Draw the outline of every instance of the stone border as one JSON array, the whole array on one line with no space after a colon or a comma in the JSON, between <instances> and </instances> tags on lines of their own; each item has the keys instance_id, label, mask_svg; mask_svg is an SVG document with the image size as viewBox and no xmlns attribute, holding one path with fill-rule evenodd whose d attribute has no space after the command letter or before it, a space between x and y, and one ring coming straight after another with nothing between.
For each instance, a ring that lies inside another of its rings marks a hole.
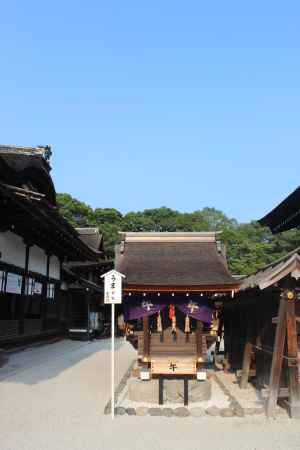
<instances>
[{"instance_id":1,"label":"stone border","mask_svg":"<svg viewBox=\"0 0 300 450\"><path fill-rule=\"evenodd\" d=\"M206 409L199 407L195 407L190 409L183 407L172 408L168 407L163 408L159 407L146 407L126 408L119 406L115 407L115 416L132 416L173 417L177 417L181 418L190 417L198 418L209 417L224 417L222 418L244 417L247 415L260 415L264 413L264 408L243 408L236 398L232 394L215 372L213 378L230 401L230 406L227 408L220 408L216 406L211 406ZM115 392L115 401L118 402L120 395L126 386L127 381L130 377L135 364L136 364L136 359L134 359L119 383ZM111 398L104 408L104 414L107 415L111 413Z\"/></svg>"},{"instance_id":2,"label":"stone border","mask_svg":"<svg viewBox=\"0 0 300 450\"><path fill-rule=\"evenodd\" d=\"M117 405L120 395L125 387L126 387L127 381L130 377L133 368L136 363L136 359L133 359L131 363L118 385L115 391L115 402ZM107 415L111 413L111 397L104 408L104 414ZM119 408L115 408L116 410Z\"/></svg>"},{"instance_id":3,"label":"stone border","mask_svg":"<svg viewBox=\"0 0 300 450\"><path fill-rule=\"evenodd\" d=\"M254 408L245 408L240 404L235 396L233 396L229 389L228 389L218 376L217 372L216 374L215 372L214 377L214 378L217 383L222 390L223 392L228 398L230 402L230 409L232 409L235 415L239 417L244 417L247 415L261 415L265 413L265 411L264 407L258 408L260 407Z\"/></svg>"}]
</instances>

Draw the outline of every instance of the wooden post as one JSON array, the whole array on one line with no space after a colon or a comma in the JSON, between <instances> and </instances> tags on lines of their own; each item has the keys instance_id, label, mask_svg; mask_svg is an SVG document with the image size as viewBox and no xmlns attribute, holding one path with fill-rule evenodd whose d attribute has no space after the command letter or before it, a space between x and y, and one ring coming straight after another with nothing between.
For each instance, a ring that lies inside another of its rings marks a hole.
<instances>
[{"instance_id":1,"label":"wooden post","mask_svg":"<svg viewBox=\"0 0 300 450\"><path fill-rule=\"evenodd\" d=\"M276 331L275 338L272 361L270 378L269 387L269 396L266 413L267 413L267 417L274 417L278 398L278 394L279 390L282 367L284 352L284 348L286 336L286 299L284 293L282 292L279 305L278 318L278 323L276 327Z\"/></svg>"},{"instance_id":2,"label":"wooden post","mask_svg":"<svg viewBox=\"0 0 300 450\"><path fill-rule=\"evenodd\" d=\"M245 390L248 386L249 375L251 363L252 350L253 350L251 323L252 318L248 318L247 334L246 341L244 349L243 361L242 374L240 382L240 388Z\"/></svg>"},{"instance_id":3,"label":"wooden post","mask_svg":"<svg viewBox=\"0 0 300 450\"><path fill-rule=\"evenodd\" d=\"M189 401L188 390L188 378L186 375L184 378L184 406L188 406Z\"/></svg>"},{"instance_id":4,"label":"wooden post","mask_svg":"<svg viewBox=\"0 0 300 450\"><path fill-rule=\"evenodd\" d=\"M159 405L163 405L164 401L163 403L163 377L161 374L159 377Z\"/></svg>"},{"instance_id":5,"label":"wooden post","mask_svg":"<svg viewBox=\"0 0 300 450\"><path fill-rule=\"evenodd\" d=\"M287 300L286 301L286 312L287 334L287 340L288 358L289 356L288 365L289 393L289 402L290 414L292 418L300 418L300 401L299 378L299 368L297 359L298 357L297 329L296 321L295 304L296 295L295 291L289 291Z\"/></svg>"},{"instance_id":6,"label":"wooden post","mask_svg":"<svg viewBox=\"0 0 300 450\"><path fill-rule=\"evenodd\" d=\"M201 364L203 361L203 353L202 344L203 346L202 339L202 333L203 325L201 321L197 320L196 336L196 340L197 358L197 365L199 365L199 359L201 359Z\"/></svg>"},{"instance_id":7,"label":"wooden post","mask_svg":"<svg viewBox=\"0 0 300 450\"><path fill-rule=\"evenodd\" d=\"M46 272L47 281L42 293L42 297L41 301L42 303L41 307L42 317L42 329L44 332L47 328L47 321L48 303L48 299L47 295L49 278L50 272L50 260L51 256L49 252L47 255Z\"/></svg>"},{"instance_id":8,"label":"wooden post","mask_svg":"<svg viewBox=\"0 0 300 450\"><path fill-rule=\"evenodd\" d=\"M86 288L86 293L87 311L87 340L89 341L91 340L90 331L90 296L91 298L90 292L90 288ZM112 316L111 320L114 320L114 317Z\"/></svg>"},{"instance_id":9,"label":"wooden post","mask_svg":"<svg viewBox=\"0 0 300 450\"><path fill-rule=\"evenodd\" d=\"M26 290L26 285L28 277L29 262L30 246L29 244L26 244L25 257L25 266L24 275L22 279L21 296L20 306L19 327L19 335L23 335L25 330L25 299L27 299Z\"/></svg>"},{"instance_id":10,"label":"wooden post","mask_svg":"<svg viewBox=\"0 0 300 450\"><path fill-rule=\"evenodd\" d=\"M150 348L149 329L149 317L147 316L145 317L143 317L143 334L144 352L144 358L148 363L148 359L150 354Z\"/></svg>"}]
</instances>

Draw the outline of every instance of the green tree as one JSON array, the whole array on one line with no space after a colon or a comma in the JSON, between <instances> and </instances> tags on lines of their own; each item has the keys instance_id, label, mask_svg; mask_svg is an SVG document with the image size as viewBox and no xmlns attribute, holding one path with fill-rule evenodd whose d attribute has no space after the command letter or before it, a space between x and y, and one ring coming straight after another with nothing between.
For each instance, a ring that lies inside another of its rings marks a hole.
<instances>
[{"instance_id":1,"label":"green tree","mask_svg":"<svg viewBox=\"0 0 300 450\"><path fill-rule=\"evenodd\" d=\"M93 209L88 205L74 198L70 194L62 193L57 195L57 203L59 207L61 214L69 221L72 226L77 227L85 227L92 226L94 222Z\"/></svg>"},{"instance_id":2,"label":"green tree","mask_svg":"<svg viewBox=\"0 0 300 450\"><path fill-rule=\"evenodd\" d=\"M111 224L120 225L120 224L122 220L122 214L117 210L113 208L96 208L94 211L94 219L97 224Z\"/></svg>"}]
</instances>

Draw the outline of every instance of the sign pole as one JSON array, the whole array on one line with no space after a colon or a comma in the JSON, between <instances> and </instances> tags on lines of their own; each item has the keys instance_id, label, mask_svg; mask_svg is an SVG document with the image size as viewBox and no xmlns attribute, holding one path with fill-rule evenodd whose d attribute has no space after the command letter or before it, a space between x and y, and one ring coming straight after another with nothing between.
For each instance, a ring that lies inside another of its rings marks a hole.
<instances>
[{"instance_id":1,"label":"sign pole","mask_svg":"<svg viewBox=\"0 0 300 450\"><path fill-rule=\"evenodd\" d=\"M111 304L111 416L113 420L115 416L115 304L122 304L122 278L126 278L124 275L115 270L110 270L110 271L102 275L101 278L104 278L104 304Z\"/></svg>"},{"instance_id":2,"label":"sign pole","mask_svg":"<svg viewBox=\"0 0 300 450\"><path fill-rule=\"evenodd\" d=\"M114 384L115 374L115 357L114 353L115 349L115 305L113 302L111 305L111 416L113 420L115 416L115 388Z\"/></svg>"}]
</instances>

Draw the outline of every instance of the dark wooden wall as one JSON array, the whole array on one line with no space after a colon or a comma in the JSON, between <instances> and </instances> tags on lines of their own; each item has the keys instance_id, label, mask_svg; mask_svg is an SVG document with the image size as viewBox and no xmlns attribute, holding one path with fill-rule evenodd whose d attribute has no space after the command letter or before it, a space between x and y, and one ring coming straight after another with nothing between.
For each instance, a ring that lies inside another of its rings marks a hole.
<instances>
[{"instance_id":1,"label":"dark wooden wall","mask_svg":"<svg viewBox=\"0 0 300 450\"><path fill-rule=\"evenodd\" d=\"M225 356L228 360L229 366L234 371L242 369L243 360L245 345L247 341L252 343L253 347L253 354L251 360L251 368L256 369L256 376L255 381L258 388L266 387L269 383L276 326L271 320L277 316L281 290L277 289L268 289L264 291L252 290L249 292L241 292L236 298L225 303L223 314L224 314L224 326Z\"/></svg>"}]
</instances>

